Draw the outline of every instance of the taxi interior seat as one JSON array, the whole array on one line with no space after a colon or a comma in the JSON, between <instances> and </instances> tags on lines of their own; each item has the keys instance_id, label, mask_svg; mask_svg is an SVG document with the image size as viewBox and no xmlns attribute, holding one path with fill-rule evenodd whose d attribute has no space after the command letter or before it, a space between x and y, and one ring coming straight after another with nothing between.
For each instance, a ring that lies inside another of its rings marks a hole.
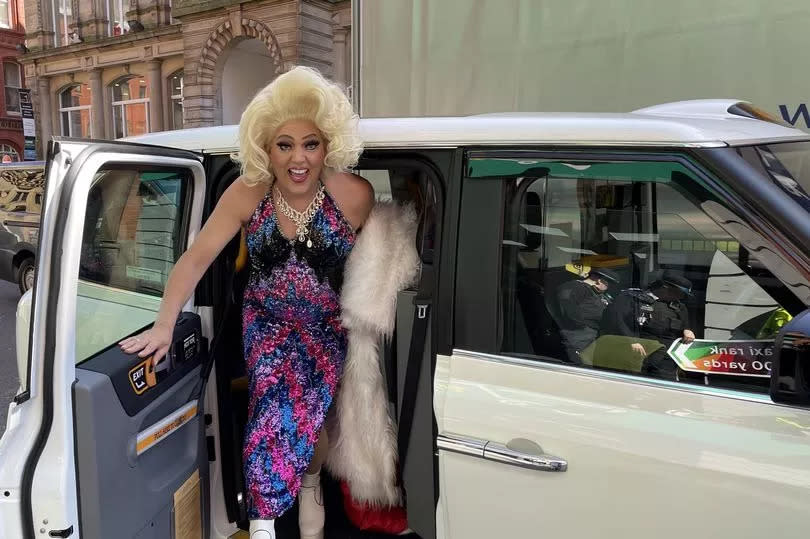
<instances>
[{"instance_id":1,"label":"taxi interior seat","mask_svg":"<svg viewBox=\"0 0 810 539\"><path fill-rule=\"evenodd\" d=\"M543 284L545 293L543 298L544 323L546 328L546 340L552 342L554 356L563 361L567 361L568 357L563 345L560 333L560 327L561 311L557 296L557 290L562 284L576 279L576 276L569 272L564 268L552 268L546 269L543 273Z\"/></svg>"},{"instance_id":2,"label":"taxi interior seat","mask_svg":"<svg viewBox=\"0 0 810 539\"><path fill-rule=\"evenodd\" d=\"M519 351L531 349L536 356L542 354L544 349L543 329L544 331L542 301L544 293L541 274L539 267L542 245L542 235L533 231L531 227L542 225L541 200L536 192L528 191L523 195L521 223L513 232L516 245L504 244L505 271L509 273L508 260L514 260L515 279L513 285L517 303L513 305L512 292L507 282L504 292L504 306L513 306L515 313L512 323L514 327L513 347Z\"/></svg>"},{"instance_id":3,"label":"taxi interior seat","mask_svg":"<svg viewBox=\"0 0 810 539\"><path fill-rule=\"evenodd\" d=\"M556 289L563 281L556 270L543 270L543 263L548 247L547 237L532 227L543 226L541 201L538 193L529 190L524 197L522 222L526 225L519 228L517 241L525 246L520 249L516 266L517 276L515 286L519 307L516 318L522 317L522 324L525 328L534 354L563 360L567 357L560 338L556 302ZM563 269L563 273L573 276Z\"/></svg>"},{"instance_id":4,"label":"taxi interior seat","mask_svg":"<svg viewBox=\"0 0 810 539\"><path fill-rule=\"evenodd\" d=\"M577 280L577 276L573 274L564 267L560 268L553 268L547 269L544 273L544 279L546 294L544 298L546 308L556 327L559 328L562 315L561 306L557 296L557 292L560 286L570 281Z\"/></svg>"}]
</instances>

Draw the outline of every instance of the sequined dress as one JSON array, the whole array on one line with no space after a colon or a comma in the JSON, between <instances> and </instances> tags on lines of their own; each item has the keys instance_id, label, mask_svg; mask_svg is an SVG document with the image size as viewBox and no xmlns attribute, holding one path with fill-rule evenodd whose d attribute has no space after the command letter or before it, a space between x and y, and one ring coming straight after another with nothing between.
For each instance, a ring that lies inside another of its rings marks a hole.
<instances>
[{"instance_id":1,"label":"sequined dress","mask_svg":"<svg viewBox=\"0 0 810 539\"><path fill-rule=\"evenodd\" d=\"M279 227L272 197L268 194L257 207L247 226L247 241L251 270L244 297L243 310L244 349L249 381L249 404L243 456L248 519L270 519L278 517L293 505L300 487L301 478L311 461L325 416L333 400L346 354L346 332L341 325L339 298L345 260L354 244L355 233L327 192L309 227L312 246L285 238Z\"/></svg>"}]
</instances>

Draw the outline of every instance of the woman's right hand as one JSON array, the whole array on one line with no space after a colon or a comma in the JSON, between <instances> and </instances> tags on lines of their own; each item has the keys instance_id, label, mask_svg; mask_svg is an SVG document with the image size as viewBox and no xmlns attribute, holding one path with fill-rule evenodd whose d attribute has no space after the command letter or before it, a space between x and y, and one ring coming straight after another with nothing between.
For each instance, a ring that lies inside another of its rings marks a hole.
<instances>
[{"instance_id":1,"label":"woman's right hand","mask_svg":"<svg viewBox=\"0 0 810 539\"><path fill-rule=\"evenodd\" d=\"M128 354L132 354L137 353L139 357L146 357L153 354L152 363L154 367L167 353L171 344L172 334L172 329L164 325L156 325L151 328L137 335L124 339L118 343L122 350Z\"/></svg>"}]
</instances>

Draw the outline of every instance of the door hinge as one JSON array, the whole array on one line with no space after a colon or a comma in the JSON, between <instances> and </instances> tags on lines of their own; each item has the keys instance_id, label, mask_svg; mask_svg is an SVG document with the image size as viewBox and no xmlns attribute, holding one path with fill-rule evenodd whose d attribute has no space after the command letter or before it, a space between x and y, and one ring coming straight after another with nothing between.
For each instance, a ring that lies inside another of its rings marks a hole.
<instances>
[{"instance_id":1,"label":"door hinge","mask_svg":"<svg viewBox=\"0 0 810 539\"><path fill-rule=\"evenodd\" d=\"M61 530L52 530L47 534L51 537L61 538L65 538L70 537L73 533L73 525L65 529Z\"/></svg>"},{"instance_id":2,"label":"door hinge","mask_svg":"<svg viewBox=\"0 0 810 539\"><path fill-rule=\"evenodd\" d=\"M26 401L30 398L30 391L26 390L14 396L13 401L14 403L18 405Z\"/></svg>"}]
</instances>

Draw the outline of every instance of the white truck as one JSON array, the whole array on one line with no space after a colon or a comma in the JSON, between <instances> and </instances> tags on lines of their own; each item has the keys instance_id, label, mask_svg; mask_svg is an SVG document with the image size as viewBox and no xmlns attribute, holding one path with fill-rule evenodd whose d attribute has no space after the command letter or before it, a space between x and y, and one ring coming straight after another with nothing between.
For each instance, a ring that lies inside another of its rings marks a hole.
<instances>
[{"instance_id":1,"label":"white truck","mask_svg":"<svg viewBox=\"0 0 810 539\"><path fill-rule=\"evenodd\" d=\"M643 0L600 1L474 0L411 0L395 2L353 0L353 96L361 117L440 116L503 113L550 112L630 112L658 103L707 98L734 98L755 103L763 113L799 129L810 130L810 112L807 107L809 79L802 79L804 71L796 69L804 43L804 29L810 20L810 3L797 1L767 2L763 0L692 2L666 2ZM726 258L721 254L711 262L712 276L706 287L708 337L727 339L746 321L773 311L776 302L766 294L742 298L735 291L750 289L739 284L748 277L728 274ZM700 234L684 221L679 235L661 240L691 246Z\"/></svg>"},{"instance_id":2,"label":"white truck","mask_svg":"<svg viewBox=\"0 0 810 539\"><path fill-rule=\"evenodd\" d=\"M810 20L810 4L801 0L770 2L763 0L670 2L642 0L584 0L572 3L562 0L412 0L394 1L353 0L354 96L362 117L437 116L519 111L626 112L659 103L706 98L731 98L749 101L798 128L807 130L810 125L808 70L800 68L808 42L806 29Z\"/></svg>"}]
</instances>

